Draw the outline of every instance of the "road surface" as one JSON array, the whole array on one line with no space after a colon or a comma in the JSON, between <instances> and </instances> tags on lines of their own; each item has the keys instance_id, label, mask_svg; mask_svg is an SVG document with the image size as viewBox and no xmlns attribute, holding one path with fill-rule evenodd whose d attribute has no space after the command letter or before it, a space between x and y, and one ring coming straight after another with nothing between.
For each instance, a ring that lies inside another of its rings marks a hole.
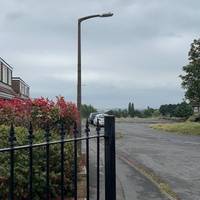
<instances>
[{"instance_id":1,"label":"road surface","mask_svg":"<svg viewBox=\"0 0 200 200\"><path fill-rule=\"evenodd\" d=\"M196 136L187 136L179 135L172 133L163 132L154 130L150 128L150 124L146 123L116 123L116 131L120 133L123 137L117 140L116 147L117 151L123 153L131 159L139 162L151 169L158 175L169 182L175 192L179 195L182 200L200 200L200 137ZM125 170L123 174L127 174Z\"/></svg>"},{"instance_id":2,"label":"road surface","mask_svg":"<svg viewBox=\"0 0 200 200\"><path fill-rule=\"evenodd\" d=\"M117 175L116 180L117 178L117 200L167 200L167 198L162 194L160 192L154 184L153 184L147 179L139 173L131 166L117 158L116 165ZM91 140L90 145L90 194L91 199L96 199L96 142L93 140ZM101 181L100 185L101 189L101 200L104 200L104 165L103 161L104 156L103 151L103 144L102 142L101 149L101 164L100 168L101 172L100 173ZM91 132L95 132L94 131L93 127ZM118 149L118 144L117 146L117 151ZM119 140L117 143L120 142Z\"/></svg>"}]
</instances>

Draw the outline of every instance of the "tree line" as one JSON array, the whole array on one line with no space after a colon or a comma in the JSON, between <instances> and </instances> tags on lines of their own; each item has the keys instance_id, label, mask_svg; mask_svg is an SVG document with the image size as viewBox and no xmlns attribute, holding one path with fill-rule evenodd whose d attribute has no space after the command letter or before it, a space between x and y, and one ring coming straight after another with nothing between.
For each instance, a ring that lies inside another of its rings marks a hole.
<instances>
[{"instance_id":1,"label":"tree line","mask_svg":"<svg viewBox=\"0 0 200 200\"><path fill-rule=\"evenodd\" d=\"M84 118L88 118L90 114L90 113L97 112L97 109L91 105L88 105L84 104L82 105L81 106L81 116Z\"/></svg>"},{"instance_id":2,"label":"tree line","mask_svg":"<svg viewBox=\"0 0 200 200\"><path fill-rule=\"evenodd\" d=\"M143 110L135 109L134 104L133 102L129 102L128 104L128 108L126 109L112 109L105 113L112 115L113 115L119 118L124 117L124 118L131 117L131 118L136 117L144 118L148 117L157 116L159 115L159 113L158 109L155 109L148 107L147 108Z\"/></svg>"},{"instance_id":3,"label":"tree line","mask_svg":"<svg viewBox=\"0 0 200 200\"><path fill-rule=\"evenodd\" d=\"M164 116L174 117L187 118L193 114L193 109L191 105L185 102L183 102L179 104L169 104L161 105L159 109L159 112Z\"/></svg>"}]
</instances>

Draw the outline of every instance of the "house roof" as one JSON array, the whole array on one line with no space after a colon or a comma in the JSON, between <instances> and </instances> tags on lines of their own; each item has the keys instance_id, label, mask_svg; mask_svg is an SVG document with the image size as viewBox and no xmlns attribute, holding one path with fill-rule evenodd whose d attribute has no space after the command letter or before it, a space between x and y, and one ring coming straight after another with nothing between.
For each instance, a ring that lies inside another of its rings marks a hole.
<instances>
[{"instance_id":1,"label":"house roof","mask_svg":"<svg viewBox=\"0 0 200 200\"><path fill-rule=\"evenodd\" d=\"M28 87L29 87L29 85L19 77L12 77L12 80L16 80L21 82Z\"/></svg>"},{"instance_id":2,"label":"house roof","mask_svg":"<svg viewBox=\"0 0 200 200\"><path fill-rule=\"evenodd\" d=\"M13 70L13 67L8 64L7 62L0 57L0 62L1 62L6 65L6 66L12 70Z\"/></svg>"},{"instance_id":3,"label":"house roof","mask_svg":"<svg viewBox=\"0 0 200 200\"><path fill-rule=\"evenodd\" d=\"M3 93L10 95L17 96L17 93L15 92L14 91L12 88L8 88L0 85L0 92Z\"/></svg>"}]
</instances>

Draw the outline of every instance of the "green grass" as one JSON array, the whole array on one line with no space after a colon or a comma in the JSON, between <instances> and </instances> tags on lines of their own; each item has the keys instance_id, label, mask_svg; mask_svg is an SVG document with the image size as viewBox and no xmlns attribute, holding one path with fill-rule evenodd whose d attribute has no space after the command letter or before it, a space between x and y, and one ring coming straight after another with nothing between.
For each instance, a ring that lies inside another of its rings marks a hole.
<instances>
[{"instance_id":1,"label":"green grass","mask_svg":"<svg viewBox=\"0 0 200 200\"><path fill-rule=\"evenodd\" d=\"M192 135L200 135L200 123L192 122L183 122L181 123L165 124L159 124L151 125L152 128L156 129L170 132L174 132L183 134Z\"/></svg>"}]
</instances>

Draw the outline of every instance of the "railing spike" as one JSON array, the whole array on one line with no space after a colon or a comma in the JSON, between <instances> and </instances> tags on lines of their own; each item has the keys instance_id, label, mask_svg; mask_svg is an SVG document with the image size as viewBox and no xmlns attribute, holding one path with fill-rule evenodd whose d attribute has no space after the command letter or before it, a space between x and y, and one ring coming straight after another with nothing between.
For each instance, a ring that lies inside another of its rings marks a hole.
<instances>
[{"instance_id":1,"label":"railing spike","mask_svg":"<svg viewBox=\"0 0 200 200\"><path fill-rule=\"evenodd\" d=\"M29 127L29 131L31 135L33 133L33 129L32 122L30 120Z\"/></svg>"},{"instance_id":2,"label":"railing spike","mask_svg":"<svg viewBox=\"0 0 200 200\"><path fill-rule=\"evenodd\" d=\"M90 130L89 125L89 121L87 120L86 119L85 132L88 137Z\"/></svg>"},{"instance_id":3,"label":"railing spike","mask_svg":"<svg viewBox=\"0 0 200 200\"><path fill-rule=\"evenodd\" d=\"M32 143L33 137L34 139L33 133L33 129L32 122L29 123L29 128L28 133L29 131L28 140L29 138L29 143Z\"/></svg>"},{"instance_id":4,"label":"railing spike","mask_svg":"<svg viewBox=\"0 0 200 200\"><path fill-rule=\"evenodd\" d=\"M66 133L65 132L64 123L62 121L61 126L61 133L60 131L61 136L61 140L63 140L65 136Z\"/></svg>"},{"instance_id":5,"label":"railing spike","mask_svg":"<svg viewBox=\"0 0 200 200\"><path fill-rule=\"evenodd\" d=\"M98 135L101 129L99 122L99 119L97 119L97 126L96 129Z\"/></svg>"},{"instance_id":6,"label":"railing spike","mask_svg":"<svg viewBox=\"0 0 200 200\"><path fill-rule=\"evenodd\" d=\"M13 123L11 123L9 134L9 142L12 143L15 141L16 141L15 132Z\"/></svg>"},{"instance_id":7,"label":"railing spike","mask_svg":"<svg viewBox=\"0 0 200 200\"><path fill-rule=\"evenodd\" d=\"M74 123L73 132L75 139L77 137L78 131L77 126L77 122L75 121Z\"/></svg>"}]
</instances>

